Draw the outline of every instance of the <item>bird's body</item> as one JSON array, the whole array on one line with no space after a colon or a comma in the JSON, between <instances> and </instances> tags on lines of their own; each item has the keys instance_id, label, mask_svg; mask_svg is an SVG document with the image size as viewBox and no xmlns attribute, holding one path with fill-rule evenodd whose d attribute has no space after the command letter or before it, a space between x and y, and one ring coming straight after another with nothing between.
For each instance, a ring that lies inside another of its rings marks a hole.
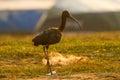
<instances>
[{"instance_id":1,"label":"bird's body","mask_svg":"<svg viewBox=\"0 0 120 80\"><path fill-rule=\"evenodd\" d=\"M80 27L79 21L78 21L73 17L70 15L68 11L63 11L62 15L61 19L62 17L61 22L61 24L59 28L51 28L47 29L40 33L34 38L33 37L32 42L34 42L34 45L37 46L42 45L43 46L43 50L45 54L45 56L47 60L47 65L49 70L50 70L52 76L52 74L51 67L49 62L48 51L49 45L55 44L60 42L62 34L63 29L64 30L66 22L67 17L73 20L79 24Z\"/></svg>"},{"instance_id":2,"label":"bird's body","mask_svg":"<svg viewBox=\"0 0 120 80\"><path fill-rule=\"evenodd\" d=\"M49 45L58 43L60 41L62 34L57 28L50 28L46 30L37 35L32 41L33 41L35 46L42 45Z\"/></svg>"}]
</instances>

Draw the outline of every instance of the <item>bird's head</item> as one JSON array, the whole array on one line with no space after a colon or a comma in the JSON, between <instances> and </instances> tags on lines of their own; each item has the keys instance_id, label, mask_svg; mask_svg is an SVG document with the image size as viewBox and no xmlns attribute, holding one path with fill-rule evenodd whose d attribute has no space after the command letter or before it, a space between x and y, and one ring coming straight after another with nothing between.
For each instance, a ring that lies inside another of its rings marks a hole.
<instances>
[{"instance_id":1,"label":"bird's head","mask_svg":"<svg viewBox=\"0 0 120 80\"><path fill-rule=\"evenodd\" d=\"M67 11L63 11L62 16L65 17L69 17L70 15L70 13L66 10Z\"/></svg>"},{"instance_id":2,"label":"bird's head","mask_svg":"<svg viewBox=\"0 0 120 80\"><path fill-rule=\"evenodd\" d=\"M69 18L76 22L79 26L81 28L82 28L82 24L76 19L66 10L67 11L63 11L62 16L62 17L67 18Z\"/></svg>"}]
</instances>

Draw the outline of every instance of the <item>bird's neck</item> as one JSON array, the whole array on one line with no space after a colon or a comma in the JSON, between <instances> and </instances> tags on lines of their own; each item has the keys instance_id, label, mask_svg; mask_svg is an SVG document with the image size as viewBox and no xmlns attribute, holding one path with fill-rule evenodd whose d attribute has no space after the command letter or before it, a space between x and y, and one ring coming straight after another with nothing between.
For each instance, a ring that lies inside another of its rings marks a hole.
<instances>
[{"instance_id":1,"label":"bird's neck","mask_svg":"<svg viewBox=\"0 0 120 80\"><path fill-rule=\"evenodd\" d=\"M62 32L64 30L66 22L66 18L67 17L63 16L62 15L61 24L59 28L60 31Z\"/></svg>"}]
</instances>

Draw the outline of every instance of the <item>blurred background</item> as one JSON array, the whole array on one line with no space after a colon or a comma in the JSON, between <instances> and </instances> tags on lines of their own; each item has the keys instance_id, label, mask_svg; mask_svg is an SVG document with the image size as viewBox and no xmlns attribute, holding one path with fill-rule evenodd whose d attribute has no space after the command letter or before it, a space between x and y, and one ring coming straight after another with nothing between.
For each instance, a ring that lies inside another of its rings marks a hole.
<instances>
[{"instance_id":1,"label":"blurred background","mask_svg":"<svg viewBox=\"0 0 120 80\"><path fill-rule=\"evenodd\" d=\"M83 28L81 31L79 28L76 23L75 24L72 20L68 20L64 32L68 32L85 31L116 31L120 30L120 0L79 0L0 0L0 33L35 33L43 30L50 27L59 27L61 19L61 15L62 11L67 10L77 19L82 23L83 27Z\"/></svg>"}]
</instances>

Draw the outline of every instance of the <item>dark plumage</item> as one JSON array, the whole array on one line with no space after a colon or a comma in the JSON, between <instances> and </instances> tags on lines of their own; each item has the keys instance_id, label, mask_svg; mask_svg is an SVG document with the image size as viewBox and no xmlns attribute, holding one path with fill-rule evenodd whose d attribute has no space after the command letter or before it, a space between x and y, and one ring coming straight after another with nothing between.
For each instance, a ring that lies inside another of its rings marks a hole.
<instances>
[{"instance_id":1,"label":"dark plumage","mask_svg":"<svg viewBox=\"0 0 120 80\"><path fill-rule=\"evenodd\" d=\"M60 31L54 28L49 28L51 29L48 29L42 32L31 41L33 41L35 46L42 45L46 45L47 44L48 45L58 43L60 40L62 35Z\"/></svg>"},{"instance_id":2,"label":"dark plumage","mask_svg":"<svg viewBox=\"0 0 120 80\"><path fill-rule=\"evenodd\" d=\"M64 30L66 22L66 19L69 18L73 20L78 23L79 27L80 25L79 21L78 21L73 17L70 15L68 11L63 11L62 15L61 18L62 16L61 23L61 24L59 28L50 28L42 32L36 36L36 37L32 39L32 43L33 41L35 46L43 45L43 50L45 54L47 61L47 65L49 70L50 70L52 76L52 74L51 67L49 62L48 51L49 45L58 43L60 40L62 35L62 31Z\"/></svg>"}]
</instances>

